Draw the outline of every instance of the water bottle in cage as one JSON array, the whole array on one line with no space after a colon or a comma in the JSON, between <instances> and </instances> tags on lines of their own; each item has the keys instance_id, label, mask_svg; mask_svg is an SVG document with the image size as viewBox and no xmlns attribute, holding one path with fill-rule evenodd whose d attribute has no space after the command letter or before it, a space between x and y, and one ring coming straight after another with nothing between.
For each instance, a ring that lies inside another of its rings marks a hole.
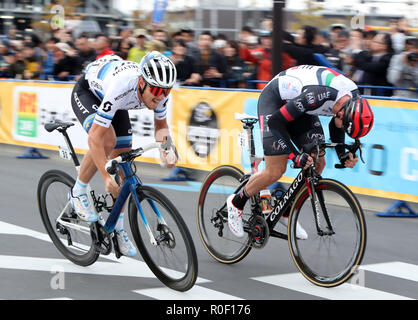
<instances>
[{"instance_id":1,"label":"water bottle in cage","mask_svg":"<svg viewBox=\"0 0 418 320\"><path fill-rule=\"evenodd\" d=\"M260 191L260 198L262 206L262 211L263 215L266 215L270 213L272 209L271 204L271 194L269 189L265 189Z\"/></svg>"}]
</instances>

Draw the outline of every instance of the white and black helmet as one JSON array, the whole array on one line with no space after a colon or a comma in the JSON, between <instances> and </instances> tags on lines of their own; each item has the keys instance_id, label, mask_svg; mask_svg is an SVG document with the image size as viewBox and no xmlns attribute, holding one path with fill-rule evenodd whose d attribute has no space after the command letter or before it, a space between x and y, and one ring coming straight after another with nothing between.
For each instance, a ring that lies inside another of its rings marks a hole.
<instances>
[{"instance_id":1,"label":"white and black helmet","mask_svg":"<svg viewBox=\"0 0 418 320\"><path fill-rule=\"evenodd\" d=\"M145 81L150 85L158 87L167 89L172 88L175 82L177 77L177 73L176 68L174 64L170 59L159 52L153 51L143 57L140 63L140 67L141 73Z\"/></svg>"}]
</instances>

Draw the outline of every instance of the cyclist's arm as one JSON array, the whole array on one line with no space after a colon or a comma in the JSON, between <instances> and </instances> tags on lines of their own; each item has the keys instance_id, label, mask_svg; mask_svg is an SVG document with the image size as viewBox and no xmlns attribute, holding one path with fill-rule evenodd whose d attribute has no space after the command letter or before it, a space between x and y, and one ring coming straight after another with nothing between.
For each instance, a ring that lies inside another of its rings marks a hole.
<instances>
[{"instance_id":1,"label":"cyclist's arm","mask_svg":"<svg viewBox=\"0 0 418 320\"><path fill-rule=\"evenodd\" d=\"M154 118L155 138L157 142L160 142L165 141L165 137L169 135L169 131L168 124L166 120L167 114L167 109L168 97L163 100L162 100L154 111Z\"/></svg>"},{"instance_id":2,"label":"cyclist's arm","mask_svg":"<svg viewBox=\"0 0 418 320\"><path fill-rule=\"evenodd\" d=\"M330 120L329 124L329 128L330 138L332 142L337 143L344 143L345 141L345 133L343 129L344 128L337 127L336 122L336 118L334 117ZM336 146L335 150L339 158L345 153L345 148L342 146Z\"/></svg>"},{"instance_id":3,"label":"cyclist's arm","mask_svg":"<svg viewBox=\"0 0 418 320\"><path fill-rule=\"evenodd\" d=\"M155 138L157 142L161 142L165 141L165 137L169 136L169 129L168 124L166 120L166 118L162 119L163 120L154 119L155 134Z\"/></svg>"}]
</instances>

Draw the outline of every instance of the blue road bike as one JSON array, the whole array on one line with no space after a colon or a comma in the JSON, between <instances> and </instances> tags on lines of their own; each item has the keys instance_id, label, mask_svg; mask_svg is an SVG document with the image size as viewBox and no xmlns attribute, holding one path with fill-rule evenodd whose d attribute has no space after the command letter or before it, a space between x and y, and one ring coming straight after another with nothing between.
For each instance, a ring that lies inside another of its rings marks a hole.
<instances>
[{"instance_id":1,"label":"blue road bike","mask_svg":"<svg viewBox=\"0 0 418 320\"><path fill-rule=\"evenodd\" d=\"M137 176L134 160L145 152L158 147L167 148L169 144L160 144L156 142L147 146L126 152L114 159L109 160L105 169L120 183L119 170L123 173L124 180L118 197L114 199L110 194L96 195L94 190L89 189L88 196L99 218L96 223L87 223L78 218L68 199L68 193L76 181L68 174L59 170L50 170L44 173L40 179L37 191L38 204L43 223L56 248L68 259L77 265L88 266L94 263L100 255L109 255L113 250L117 259L121 257L114 230L117 221L127 200L130 229L139 252L145 262L159 280L170 288L179 291L186 291L193 287L197 278L198 268L197 256L191 235L183 219L175 207L167 197L159 191L149 186L145 186ZM66 130L74 124L56 121L45 125L45 129L49 132L56 130L63 134L68 150L60 149L60 154L68 159L72 159L78 171L80 165Z\"/></svg>"}]
</instances>

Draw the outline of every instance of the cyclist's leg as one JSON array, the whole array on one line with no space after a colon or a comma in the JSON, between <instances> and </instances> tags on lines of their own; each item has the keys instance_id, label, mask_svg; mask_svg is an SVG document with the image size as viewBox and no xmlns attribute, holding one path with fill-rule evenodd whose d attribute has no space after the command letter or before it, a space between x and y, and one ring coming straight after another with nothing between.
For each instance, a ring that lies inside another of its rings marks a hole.
<instances>
[{"instance_id":1,"label":"cyclist's leg","mask_svg":"<svg viewBox=\"0 0 418 320\"><path fill-rule=\"evenodd\" d=\"M87 155L83 158L78 176L75 184L69 194L69 199L72 205L80 219L91 222L97 221L97 217L91 204L88 200L87 191L88 184L96 170L95 166L92 166L92 161L89 151ZM100 104L100 100L98 99L90 92L88 84L83 75L75 85L71 95L71 102L72 108L77 118L86 131L90 128L98 107Z\"/></svg>"},{"instance_id":2,"label":"cyclist's leg","mask_svg":"<svg viewBox=\"0 0 418 320\"><path fill-rule=\"evenodd\" d=\"M88 81L82 76L76 83L71 96L71 102L73 110L77 118L87 133L88 133L94 120L96 112L101 102L89 89ZM86 186L97 171L97 169L92 158L89 149L83 158L80 168L78 179L86 188ZM114 130L108 130L106 134L107 135L105 139L106 145L104 146L106 155L110 154L116 143L116 136Z\"/></svg>"},{"instance_id":3,"label":"cyclist's leg","mask_svg":"<svg viewBox=\"0 0 418 320\"><path fill-rule=\"evenodd\" d=\"M253 175L245 186L238 194L229 196L227 200L228 212L228 222L230 230L238 237L243 235L243 229L241 215L244 207L249 198L258 192L276 182L282 176L286 169L286 165L289 152L289 148L285 148L281 142L279 137L274 137L267 124L269 117L284 103L277 93L278 80L274 79L264 88L258 101L258 114L261 132L263 139L263 145L266 168L263 170Z\"/></svg>"},{"instance_id":4,"label":"cyclist's leg","mask_svg":"<svg viewBox=\"0 0 418 320\"><path fill-rule=\"evenodd\" d=\"M115 131L116 143L112 151L110 152L109 157L114 158L123 153L132 150L132 129L128 111L126 110L118 110L115 115L112 121L112 125ZM122 209L119 217L117 222L115 226L115 230L119 247L120 252L124 255L129 256L135 256L137 253L135 247L128 237L127 233L125 232L123 223L124 219L124 214L125 204ZM122 185L124 177L122 170L120 170L120 181Z\"/></svg>"}]
</instances>

